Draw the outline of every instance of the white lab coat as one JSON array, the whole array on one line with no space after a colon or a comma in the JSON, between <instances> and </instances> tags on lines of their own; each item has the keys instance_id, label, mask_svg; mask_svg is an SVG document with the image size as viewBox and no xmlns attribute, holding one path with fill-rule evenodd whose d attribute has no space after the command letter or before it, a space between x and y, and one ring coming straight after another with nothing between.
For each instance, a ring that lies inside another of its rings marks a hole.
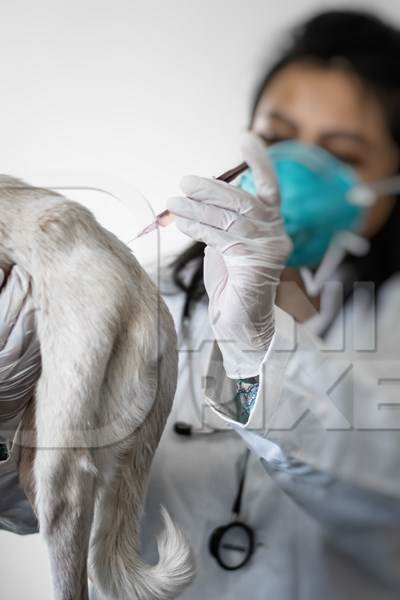
<instances>
[{"instance_id":1,"label":"white lab coat","mask_svg":"<svg viewBox=\"0 0 400 600\"><path fill-rule=\"evenodd\" d=\"M180 364L178 389L173 409L154 460L143 527L143 549L147 559L156 560L153 538L159 527L159 505L163 504L186 533L193 547L197 565L197 577L192 587L183 594L183 600L230 600L248 598L252 600L358 600L392 600L400 598L400 444L399 391L395 381L400 379L400 277L384 285L379 295L377 327L378 351L371 351L371 308L362 293L355 309L351 304L336 318L327 341L335 349L332 353L321 352L317 340L302 327L298 332L298 350L292 351L294 322L278 310L276 335L264 363L261 387L255 408L246 427L218 415L205 406L203 387L218 411L226 412L233 393L232 383L224 375L221 358L208 323L206 301L198 303L188 328L190 340L184 338L182 328L183 294L164 281L164 297L174 317L179 334ZM215 528L230 521L246 444L253 449L246 475L241 518L256 531L256 551L249 565L235 572L224 571L210 554L208 547L209 537ZM206 416L206 421L227 431L183 437L174 433L174 423L181 420L200 428L202 411ZM338 350L343 325L346 331L346 352ZM376 424L383 430L370 431ZM357 391L353 403L352 385Z\"/></svg>"}]
</instances>

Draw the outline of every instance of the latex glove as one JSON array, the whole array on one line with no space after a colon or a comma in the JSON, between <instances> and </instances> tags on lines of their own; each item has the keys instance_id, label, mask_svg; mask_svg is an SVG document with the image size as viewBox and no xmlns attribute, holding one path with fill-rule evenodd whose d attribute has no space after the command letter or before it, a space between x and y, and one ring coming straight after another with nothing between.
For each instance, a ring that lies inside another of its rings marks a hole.
<instances>
[{"instance_id":1,"label":"latex glove","mask_svg":"<svg viewBox=\"0 0 400 600\"><path fill-rule=\"evenodd\" d=\"M4 273L0 268L0 419L4 420L13 417L20 411L33 395L33 391L40 374L41 365L39 344L35 329L35 314L33 302L30 293L30 280L28 274L18 266L15 265L4 284Z\"/></svg>"},{"instance_id":2,"label":"latex glove","mask_svg":"<svg viewBox=\"0 0 400 600\"><path fill-rule=\"evenodd\" d=\"M237 187L212 179L188 176L182 180L181 187L186 197L171 198L167 208L177 216L176 224L181 231L194 239L207 243L204 266L204 281L209 300L209 317L214 334L222 352L224 367L228 377L236 379L256 376L270 344L274 331L274 303L278 284L292 246L284 228L280 212L280 202L276 176L267 155L265 146L256 135L249 133L244 138L242 147L243 157L253 171L257 189L256 198Z\"/></svg>"}]
</instances>

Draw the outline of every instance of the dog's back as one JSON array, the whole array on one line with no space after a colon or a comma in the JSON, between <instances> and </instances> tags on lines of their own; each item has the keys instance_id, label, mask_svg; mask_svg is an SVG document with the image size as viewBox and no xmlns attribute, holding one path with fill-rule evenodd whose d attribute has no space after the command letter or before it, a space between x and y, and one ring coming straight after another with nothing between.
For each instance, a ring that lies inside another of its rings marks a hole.
<instances>
[{"instance_id":1,"label":"dog's back","mask_svg":"<svg viewBox=\"0 0 400 600\"><path fill-rule=\"evenodd\" d=\"M173 599L192 579L192 566L190 552L180 533L164 511L165 530L159 541L160 563L152 567L145 565L139 556L139 527L144 495L151 462L165 423L175 391L177 364L175 332L171 318L155 287L126 247L97 223L88 210L55 194L22 186L21 182L3 179L0 183L0 262L19 263L32 277L34 298L37 304L37 324L42 356L42 374L37 387L35 406L35 421L38 447L34 465L35 504L41 529L48 543L57 599L86 598L86 567L88 554L90 575L99 591L107 599Z\"/></svg>"}]
</instances>

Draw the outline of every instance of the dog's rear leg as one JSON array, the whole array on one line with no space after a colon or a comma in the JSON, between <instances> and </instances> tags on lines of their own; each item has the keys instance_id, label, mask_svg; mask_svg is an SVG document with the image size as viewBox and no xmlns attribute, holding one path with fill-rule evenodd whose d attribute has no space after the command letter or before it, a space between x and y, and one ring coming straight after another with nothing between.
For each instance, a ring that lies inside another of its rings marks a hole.
<instances>
[{"instance_id":1,"label":"dog's rear leg","mask_svg":"<svg viewBox=\"0 0 400 600\"><path fill-rule=\"evenodd\" d=\"M35 511L39 518L41 530L46 539L50 555L51 568L57 600L88 600L88 595L86 558L93 511L93 469L86 466L91 465L88 450L65 449L55 450L35 449L36 443L35 405L32 399L24 414L18 438L20 444L27 442L26 447L22 446L18 455L18 465L21 484Z\"/></svg>"},{"instance_id":2,"label":"dog's rear leg","mask_svg":"<svg viewBox=\"0 0 400 600\"><path fill-rule=\"evenodd\" d=\"M38 449L35 461L36 507L41 532L47 542L54 588L54 600L88 600L87 564L88 548L94 503L94 475L91 469L90 451L85 449Z\"/></svg>"},{"instance_id":3,"label":"dog's rear leg","mask_svg":"<svg viewBox=\"0 0 400 600\"><path fill-rule=\"evenodd\" d=\"M37 446L34 467L35 504L40 530L48 546L54 593L54 600L88 600L87 562L89 542L94 510L97 475L97 471L91 446L89 429L81 432L83 427L89 427L92 422L98 393L89 391L85 381L77 383L57 390L53 383L52 376L47 371L38 384L36 403ZM75 380L80 380L77 373Z\"/></svg>"}]
</instances>

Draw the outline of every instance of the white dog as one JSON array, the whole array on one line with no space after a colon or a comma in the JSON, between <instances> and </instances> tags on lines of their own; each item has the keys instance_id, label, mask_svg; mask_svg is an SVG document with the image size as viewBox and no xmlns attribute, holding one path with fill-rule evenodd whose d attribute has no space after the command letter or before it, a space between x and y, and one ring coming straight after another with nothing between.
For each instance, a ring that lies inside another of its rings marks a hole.
<instances>
[{"instance_id":1,"label":"white dog","mask_svg":"<svg viewBox=\"0 0 400 600\"><path fill-rule=\"evenodd\" d=\"M13 178L0 175L0 268L6 269L18 264L30 275L42 358L42 371L34 398L25 412L17 437L20 452L19 465L21 479L38 517L41 531L48 545L56 600L85 600L88 596L87 573L101 596L108 600L159 600L175 598L192 579L193 567L189 547L164 510L165 529L158 541L159 563L148 567L139 556L139 532L143 501L151 462L169 412L176 386L177 358L175 331L171 317L153 284L127 248L114 236L99 225L90 212L80 205L49 191L31 187Z\"/></svg>"}]
</instances>

